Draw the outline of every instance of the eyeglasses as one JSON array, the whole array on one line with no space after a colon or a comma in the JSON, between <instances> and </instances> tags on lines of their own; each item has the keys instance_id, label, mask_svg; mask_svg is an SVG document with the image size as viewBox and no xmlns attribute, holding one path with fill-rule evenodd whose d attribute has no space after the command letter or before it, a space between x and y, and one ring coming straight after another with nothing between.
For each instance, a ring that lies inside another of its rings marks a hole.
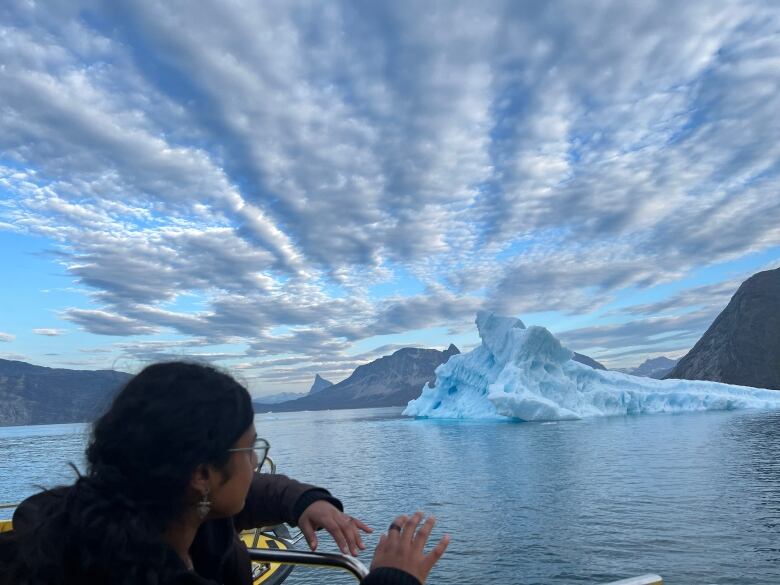
<instances>
[{"instance_id":1,"label":"eyeglasses","mask_svg":"<svg viewBox=\"0 0 780 585\"><path fill-rule=\"evenodd\" d=\"M259 469L262 465L266 458L271 444L266 440L261 438L257 438L252 447L236 448L227 449L228 452L251 452L256 457L257 463L256 469Z\"/></svg>"}]
</instances>

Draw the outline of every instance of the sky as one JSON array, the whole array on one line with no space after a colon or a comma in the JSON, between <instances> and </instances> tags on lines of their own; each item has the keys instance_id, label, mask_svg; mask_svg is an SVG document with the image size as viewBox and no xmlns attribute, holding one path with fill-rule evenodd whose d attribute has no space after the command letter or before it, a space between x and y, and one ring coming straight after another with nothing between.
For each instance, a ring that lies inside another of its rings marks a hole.
<instances>
[{"instance_id":1,"label":"sky","mask_svg":"<svg viewBox=\"0 0 780 585\"><path fill-rule=\"evenodd\" d=\"M149 361L184 358L211 361L237 374L255 395L308 390L316 373L337 383L357 366L405 346L469 349L479 343L473 320L478 309L490 310L549 328L567 346L614 368L637 365L648 357L685 355L749 275L780 266L780 8L776 3L753 1L536 2L284 1L45 2L6 0L0 7L0 357L54 367L135 371Z\"/></svg>"}]
</instances>

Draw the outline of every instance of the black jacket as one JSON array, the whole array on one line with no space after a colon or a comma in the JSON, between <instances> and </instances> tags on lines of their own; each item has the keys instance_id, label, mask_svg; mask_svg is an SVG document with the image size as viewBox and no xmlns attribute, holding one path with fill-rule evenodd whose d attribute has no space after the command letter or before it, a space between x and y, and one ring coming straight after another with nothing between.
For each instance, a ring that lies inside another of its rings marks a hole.
<instances>
[{"instance_id":1,"label":"black jacket","mask_svg":"<svg viewBox=\"0 0 780 585\"><path fill-rule=\"evenodd\" d=\"M206 521L200 527L190 550L195 572L188 571L177 555L172 553L170 562L179 564L181 569L171 585L252 585L251 564L245 544L239 539L238 534L242 530L285 522L292 525L297 525L299 517L311 503L324 499L343 510L342 503L323 489L296 481L283 475L273 474L256 474L248 493L244 509L236 517ZM38 518L65 496L70 487L60 487L31 496L18 506L13 517L14 532L21 534L35 525ZM363 581L364 585L419 585L419 581L407 572L389 568L374 569ZM12 546L7 537L5 547Z\"/></svg>"}]
</instances>

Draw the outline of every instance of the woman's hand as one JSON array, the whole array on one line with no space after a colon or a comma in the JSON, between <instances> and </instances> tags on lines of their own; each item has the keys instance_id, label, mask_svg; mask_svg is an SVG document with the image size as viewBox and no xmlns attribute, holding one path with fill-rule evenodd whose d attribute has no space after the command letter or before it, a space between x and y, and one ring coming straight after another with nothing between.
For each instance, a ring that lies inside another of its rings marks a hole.
<instances>
[{"instance_id":1,"label":"woman's hand","mask_svg":"<svg viewBox=\"0 0 780 585\"><path fill-rule=\"evenodd\" d=\"M402 570L412 575L424 584L429 572L445 551L450 541L449 536L445 535L427 556L423 550L435 524L434 516L429 516L420 529L414 534L424 515L419 511L410 517L400 516L391 524L387 534L382 535L376 549L372 563L370 568L390 567Z\"/></svg>"},{"instance_id":2,"label":"woman's hand","mask_svg":"<svg viewBox=\"0 0 780 585\"><path fill-rule=\"evenodd\" d=\"M370 534L373 530L359 520L345 514L326 500L317 500L306 508L298 520L298 524L312 551L316 550L318 542L316 534L316 530L323 528L332 536L342 553L356 556L359 550L364 550L365 546L361 539L360 530Z\"/></svg>"}]
</instances>

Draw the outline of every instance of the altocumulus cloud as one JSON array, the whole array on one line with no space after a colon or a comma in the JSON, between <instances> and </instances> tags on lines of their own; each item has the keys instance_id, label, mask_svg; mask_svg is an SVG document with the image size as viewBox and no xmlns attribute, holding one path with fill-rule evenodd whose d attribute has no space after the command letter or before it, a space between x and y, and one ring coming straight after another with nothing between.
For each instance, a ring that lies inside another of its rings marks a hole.
<instances>
[{"instance_id":1,"label":"altocumulus cloud","mask_svg":"<svg viewBox=\"0 0 780 585\"><path fill-rule=\"evenodd\" d=\"M190 340L184 348L229 342L246 358L294 355L302 362L269 366L269 379L293 378L293 369L341 372L352 341L435 326L458 326L482 306L510 313L550 311L577 316L600 310L625 292L676 282L696 269L780 246L780 137L779 10L763 1L660 1L637 4L562 2L416 3L404 0L391 3L201 2L196 11L179 2L34 4L14 0L0 8L0 99L5 114L0 118L0 228L46 237L58 246L58 260L89 297L62 312L63 318L97 335L130 336L175 332ZM673 335L681 348L706 327L715 309L699 305L703 291L674 298L682 314L653 317L652 304L623 312L621 324L599 325L568 334L570 343L615 352ZM141 355L167 355L182 348L139 346L126 349ZM413 280L410 289L377 294L377 285ZM217 352L208 359L228 359L234 354Z\"/></svg>"},{"instance_id":2,"label":"altocumulus cloud","mask_svg":"<svg viewBox=\"0 0 780 585\"><path fill-rule=\"evenodd\" d=\"M66 331L61 329L53 328L36 328L32 330L35 334L44 336L55 337L60 336L66 333Z\"/></svg>"}]
</instances>

